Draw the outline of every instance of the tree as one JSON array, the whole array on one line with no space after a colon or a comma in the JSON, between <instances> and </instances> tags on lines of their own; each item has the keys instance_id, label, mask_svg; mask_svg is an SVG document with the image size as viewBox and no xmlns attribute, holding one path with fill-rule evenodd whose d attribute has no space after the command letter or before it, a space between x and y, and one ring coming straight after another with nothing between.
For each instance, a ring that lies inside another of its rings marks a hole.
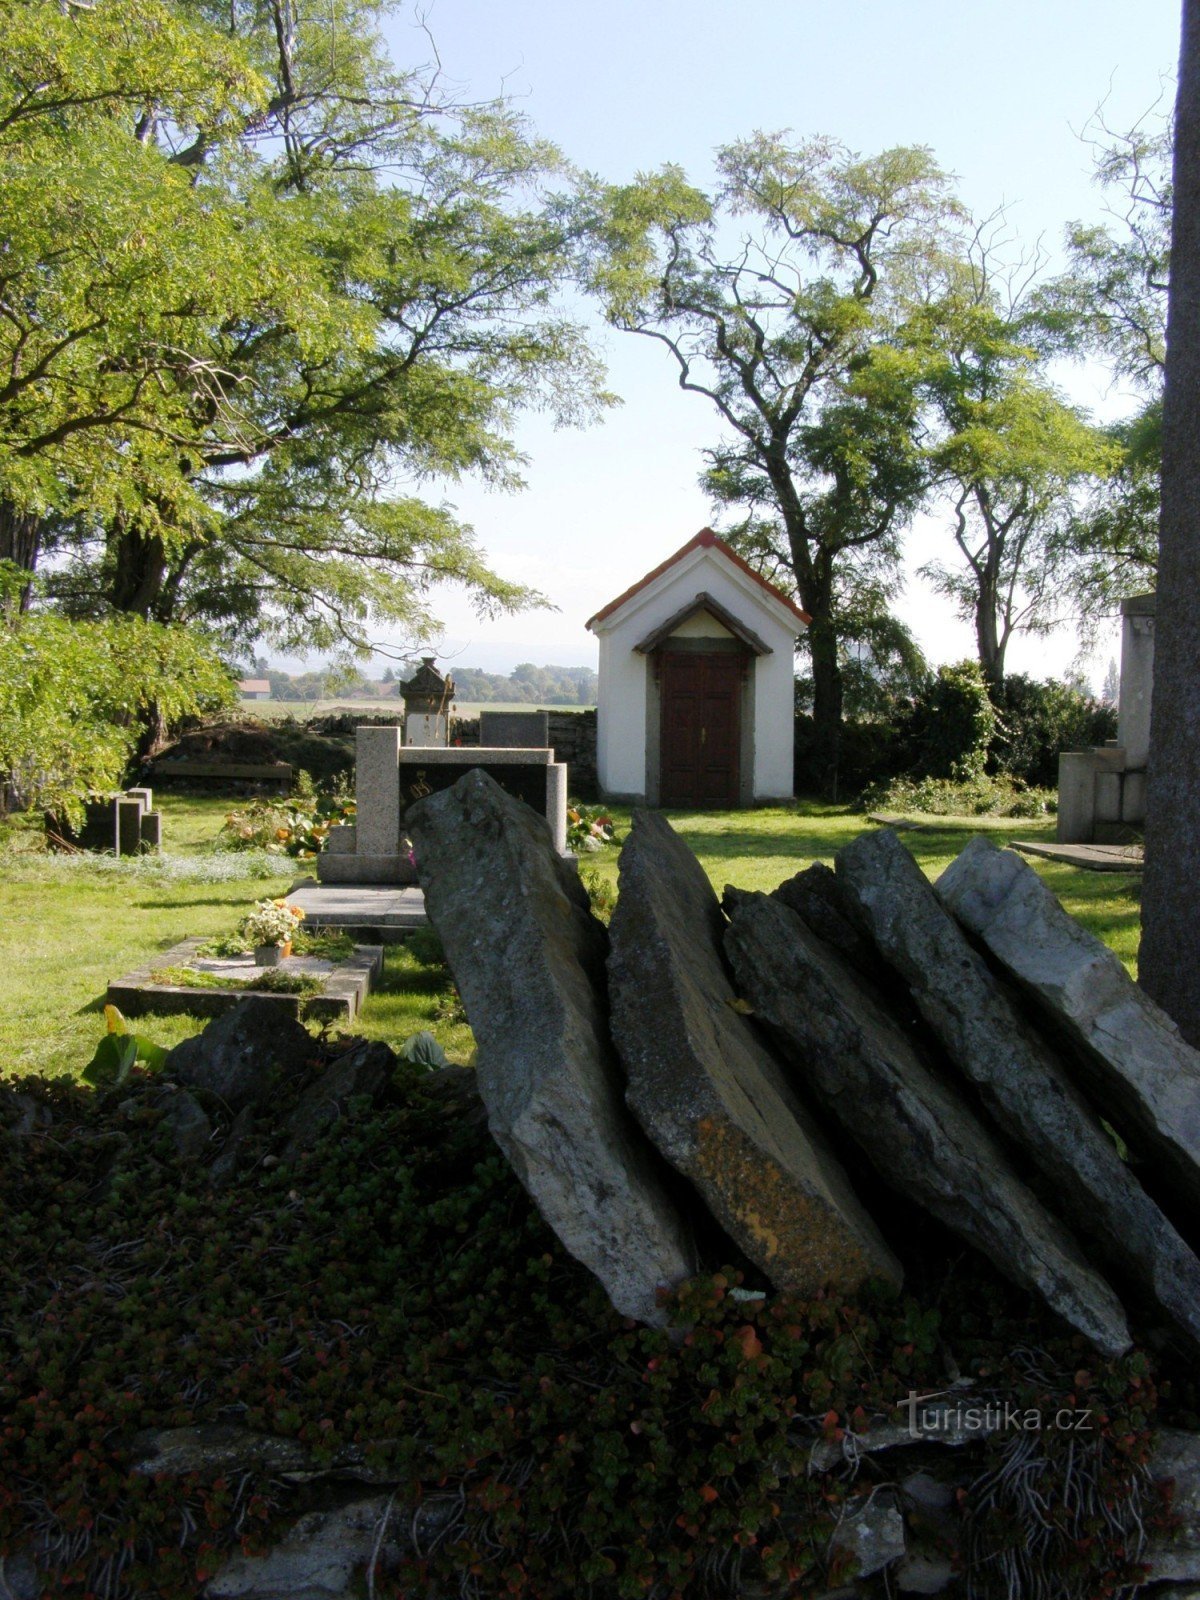
<instances>
[{"instance_id":1,"label":"tree","mask_svg":"<svg viewBox=\"0 0 1200 1600\"><path fill-rule=\"evenodd\" d=\"M1194 600L1200 589L1200 456L1194 422L1200 411L1200 0L1184 0L1174 139L1173 188L1174 198L1163 420L1162 515L1146 823L1146 863L1142 901L1143 933L1139 966L1140 982L1177 1022L1186 1038L1200 1047L1200 923L1196 916L1194 884L1200 880L1200 682L1200 614Z\"/></svg>"},{"instance_id":2,"label":"tree","mask_svg":"<svg viewBox=\"0 0 1200 1600\"><path fill-rule=\"evenodd\" d=\"M79 824L87 794L119 788L136 745L140 718L152 703L174 719L229 704L234 696L230 676L204 645L188 633L132 618L112 618L103 622L77 623L49 613L9 614L0 619L0 791L17 807L34 807Z\"/></svg>"},{"instance_id":3,"label":"tree","mask_svg":"<svg viewBox=\"0 0 1200 1600\"><path fill-rule=\"evenodd\" d=\"M1118 457L1115 471L1100 483L1063 529L1063 545L1071 596L1085 620L1112 614L1121 598L1155 587L1162 455L1162 391L1165 361L1172 194L1170 123L1151 114L1130 130L1116 133L1100 119L1095 174L1109 198L1110 221L1097 225L1072 224L1067 235L1070 269L1039 292L1039 310L1064 348L1104 359L1118 379L1130 385L1140 401L1134 414L1107 430Z\"/></svg>"},{"instance_id":4,"label":"tree","mask_svg":"<svg viewBox=\"0 0 1200 1600\"><path fill-rule=\"evenodd\" d=\"M979 663L991 690L1001 690L1008 644L1017 632L1045 633L1061 621L1058 607L1063 528L1081 486L1110 472L1117 462L1111 441L1061 398L1044 376L1038 319L1022 306L1020 294L1008 299L991 274L986 250L977 250L963 260L947 264L947 284L928 309L927 339L932 352L924 385L932 405L936 437L928 452L940 486L951 494L958 563L932 562L923 571L974 625Z\"/></svg>"},{"instance_id":5,"label":"tree","mask_svg":"<svg viewBox=\"0 0 1200 1600\"><path fill-rule=\"evenodd\" d=\"M828 781L835 780L843 695L838 616L840 596L857 581L886 585L897 564L899 533L924 492L927 473L918 438L917 357L905 344L903 327L954 209L947 178L925 149L898 148L864 160L829 139L790 145L780 136L760 134L719 151L720 188L713 200L689 185L676 167L624 187L594 190L592 281L614 326L660 342L672 357L681 389L707 399L726 429L726 438L707 452L705 483L717 501L744 514L727 537L759 569L796 594L812 618L805 641L811 656L817 759Z\"/></svg>"},{"instance_id":6,"label":"tree","mask_svg":"<svg viewBox=\"0 0 1200 1600\"><path fill-rule=\"evenodd\" d=\"M504 106L454 107L438 95L435 76L395 70L379 43L385 0L336 0L304 14L282 1L164 4L99 0L90 8L8 2L15 23L0 52L0 222L17 243L6 292L20 315L0 324L0 366L19 369L21 386L0 426L11 469L0 488L21 516L60 514L51 591L75 615L117 610L165 621L202 622L236 644L265 632L286 648L366 647L372 624L385 621L419 639L429 631L428 593L439 581L461 582L484 612L516 608L537 598L493 573L450 508L428 504L402 485L475 471L502 485L520 482L509 426L518 407L543 404L562 420L577 420L602 401L596 369L576 327L553 310L552 290L567 266L568 231L547 189L559 162Z\"/></svg>"}]
</instances>

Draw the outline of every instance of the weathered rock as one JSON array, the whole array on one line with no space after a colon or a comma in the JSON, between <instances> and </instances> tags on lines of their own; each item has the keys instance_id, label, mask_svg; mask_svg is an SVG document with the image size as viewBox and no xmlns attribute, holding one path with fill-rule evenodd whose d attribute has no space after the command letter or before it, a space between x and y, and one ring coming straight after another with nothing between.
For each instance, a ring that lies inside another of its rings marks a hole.
<instances>
[{"instance_id":1,"label":"weathered rock","mask_svg":"<svg viewBox=\"0 0 1200 1600\"><path fill-rule=\"evenodd\" d=\"M144 1476L178 1476L194 1473L217 1475L263 1469L279 1474L303 1470L309 1463L308 1451L296 1440L258 1433L229 1424L208 1424L150 1431L137 1435L131 1445L132 1462L130 1470Z\"/></svg>"},{"instance_id":2,"label":"weathered rock","mask_svg":"<svg viewBox=\"0 0 1200 1600\"><path fill-rule=\"evenodd\" d=\"M609 988L613 1037L629 1077L625 1099L659 1151L696 1186L721 1226L778 1289L813 1294L830 1282L846 1290L873 1274L900 1280L900 1267L861 1204L818 1127L789 1084L786 1071L748 1021L737 1012L722 947L725 919L703 868L661 814L638 810L620 858L620 894L610 927Z\"/></svg>"},{"instance_id":3,"label":"weathered rock","mask_svg":"<svg viewBox=\"0 0 1200 1600\"><path fill-rule=\"evenodd\" d=\"M237 1555L206 1585L205 1600L355 1600L367 1591L361 1576L365 1571L379 1576L393 1566L408 1546L408 1517L387 1494L356 1498L333 1510L311 1512L294 1523L280 1543L262 1557Z\"/></svg>"},{"instance_id":4,"label":"weathered rock","mask_svg":"<svg viewBox=\"0 0 1200 1600\"><path fill-rule=\"evenodd\" d=\"M171 1084L165 1084L147 1093L143 1103L158 1115L160 1125L169 1132L177 1154L181 1162L190 1163L198 1160L206 1153L212 1133L212 1126L208 1117L194 1097L186 1090Z\"/></svg>"},{"instance_id":5,"label":"weathered rock","mask_svg":"<svg viewBox=\"0 0 1200 1600\"><path fill-rule=\"evenodd\" d=\"M1153 1535L1144 1556L1151 1566L1150 1581L1194 1582L1200 1579L1200 1435L1175 1429L1162 1429L1158 1436L1149 1467L1152 1478L1160 1481L1169 1480L1174 1484L1170 1510L1178 1522L1172 1533Z\"/></svg>"},{"instance_id":6,"label":"weathered rock","mask_svg":"<svg viewBox=\"0 0 1200 1600\"><path fill-rule=\"evenodd\" d=\"M609 1037L605 1009L606 930L591 914L574 866L557 855L546 821L477 769L411 808L407 817L430 921L441 938L476 1039L478 1081L493 1135L546 1220L572 1255L596 1273L617 1310L649 1322L664 1320L655 1292L688 1276L697 1266L689 1229L668 1192L667 1175L623 1101L624 1080Z\"/></svg>"},{"instance_id":7,"label":"weathered rock","mask_svg":"<svg viewBox=\"0 0 1200 1600\"><path fill-rule=\"evenodd\" d=\"M1029 994L1049 1020L1075 1045L1090 1095L1132 1148L1146 1159L1153 1176L1180 1199L1180 1220L1189 1234L1200 1235L1200 1053L1184 1042L1172 1020L1131 980L1117 956L1070 917L1035 872L1016 852L1000 850L980 835L969 844L939 878L936 888L940 900Z\"/></svg>"},{"instance_id":8,"label":"weathered rock","mask_svg":"<svg viewBox=\"0 0 1200 1600\"><path fill-rule=\"evenodd\" d=\"M887 1489L874 1491L864 1497L861 1505L850 1502L830 1541L830 1555L846 1550L854 1559L856 1577L865 1578L902 1559L906 1553L905 1526L894 1493Z\"/></svg>"},{"instance_id":9,"label":"weathered rock","mask_svg":"<svg viewBox=\"0 0 1200 1600\"><path fill-rule=\"evenodd\" d=\"M273 1001L250 997L208 1024L201 1033L185 1040L169 1052L165 1069L167 1075L189 1088L206 1090L221 1098L234 1113L249 1105L260 1105L267 1101L286 1077L299 1072L316 1056L313 1038L295 1018L283 1015Z\"/></svg>"},{"instance_id":10,"label":"weathered rock","mask_svg":"<svg viewBox=\"0 0 1200 1600\"><path fill-rule=\"evenodd\" d=\"M901 1593L927 1595L942 1593L954 1580L956 1575L954 1565L948 1557L941 1555L930 1555L914 1552L898 1564L891 1575L896 1587Z\"/></svg>"},{"instance_id":11,"label":"weathered rock","mask_svg":"<svg viewBox=\"0 0 1200 1600\"><path fill-rule=\"evenodd\" d=\"M823 862L817 862L783 882L773 891L773 895L798 914L811 931L846 958L854 967L865 975L873 976L881 965L878 954L852 920L851 909L833 869Z\"/></svg>"},{"instance_id":12,"label":"weathered rock","mask_svg":"<svg viewBox=\"0 0 1200 1600\"><path fill-rule=\"evenodd\" d=\"M821 943L787 907L763 894L737 894L726 942L742 992L785 1042L803 1082L872 1161L879 1175L977 1248L1017 1284L1040 1295L1052 1309L1109 1355L1123 1352L1131 1344L1122 1309L1111 1289L1084 1259L1073 1239L1018 1178L999 1144L900 1031L871 991L837 953Z\"/></svg>"},{"instance_id":13,"label":"weathered rock","mask_svg":"<svg viewBox=\"0 0 1200 1600\"><path fill-rule=\"evenodd\" d=\"M350 1099L360 1097L374 1100L390 1081L397 1064L396 1055L385 1042L363 1039L333 1061L323 1074L304 1090L297 1104L284 1123L284 1131L288 1139L284 1152L284 1159L293 1159L303 1150L315 1142L343 1115Z\"/></svg>"},{"instance_id":14,"label":"weathered rock","mask_svg":"<svg viewBox=\"0 0 1200 1600\"><path fill-rule=\"evenodd\" d=\"M881 952L906 981L920 1011L956 1065L976 1084L998 1123L1033 1159L1078 1237L1098 1260L1134 1285L1181 1330L1194 1346L1200 1345L1200 1262L1142 1187L1042 1036L1033 1030L943 906L908 850L892 831L861 835L837 855L838 881Z\"/></svg>"},{"instance_id":15,"label":"weathered rock","mask_svg":"<svg viewBox=\"0 0 1200 1600\"><path fill-rule=\"evenodd\" d=\"M42 1579L34 1562L26 1552L21 1551L5 1556L0 1553L0 1600L37 1600L45 1593Z\"/></svg>"},{"instance_id":16,"label":"weathered rock","mask_svg":"<svg viewBox=\"0 0 1200 1600\"><path fill-rule=\"evenodd\" d=\"M18 1093L7 1086L0 1086L0 1122L14 1138L23 1138L43 1132L53 1124L53 1117L50 1107L29 1093L24 1092Z\"/></svg>"},{"instance_id":17,"label":"weathered rock","mask_svg":"<svg viewBox=\"0 0 1200 1600\"><path fill-rule=\"evenodd\" d=\"M330 1458L314 1461L304 1446L294 1439L260 1433L230 1424L203 1424L162 1430L148 1430L133 1438L131 1471L147 1476L176 1477L197 1473L207 1477L265 1470L290 1483L304 1483L323 1478L349 1479L358 1482L395 1485L397 1476L384 1465L394 1441L378 1440L371 1444L347 1443ZM376 1459L369 1462L368 1453L373 1453Z\"/></svg>"}]
</instances>

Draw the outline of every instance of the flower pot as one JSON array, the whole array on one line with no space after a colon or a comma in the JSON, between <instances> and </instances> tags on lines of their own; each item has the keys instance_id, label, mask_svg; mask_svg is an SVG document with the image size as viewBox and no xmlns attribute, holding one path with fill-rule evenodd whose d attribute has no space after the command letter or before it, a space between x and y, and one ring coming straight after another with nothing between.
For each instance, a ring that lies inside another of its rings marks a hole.
<instances>
[{"instance_id":1,"label":"flower pot","mask_svg":"<svg viewBox=\"0 0 1200 1600\"><path fill-rule=\"evenodd\" d=\"M284 953L284 948L276 944L268 944L254 947L254 962L257 967L275 967L279 965Z\"/></svg>"}]
</instances>

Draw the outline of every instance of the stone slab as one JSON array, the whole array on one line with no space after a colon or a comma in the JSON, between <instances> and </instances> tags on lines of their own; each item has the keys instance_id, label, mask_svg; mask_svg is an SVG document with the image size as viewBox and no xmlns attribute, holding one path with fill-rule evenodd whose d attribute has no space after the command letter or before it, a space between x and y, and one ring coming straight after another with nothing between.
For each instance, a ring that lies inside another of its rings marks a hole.
<instances>
[{"instance_id":1,"label":"stone slab","mask_svg":"<svg viewBox=\"0 0 1200 1600\"><path fill-rule=\"evenodd\" d=\"M409 886L416 883L415 867L407 854L371 855L338 849L334 851L323 850L316 858L316 869L319 881L328 884Z\"/></svg>"},{"instance_id":2,"label":"stone slab","mask_svg":"<svg viewBox=\"0 0 1200 1600\"><path fill-rule=\"evenodd\" d=\"M1036 1033L936 896L929 881L896 834L862 834L837 854L837 881L882 954L903 978L920 1012L958 1068L977 1087L997 1126L1028 1155L1052 1199L1092 1257L1134 1288L1155 1321L1164 1312L1196 1350L1200 1350L1200 1263L1145 1191L1043 1037Z\"/></svg>"},{"instance_id":3,"label":"stone slab","mask_svg":"<svg viewBox=\"0 0 1200 1600\"><path fill-rule=\"evenodd\" d=\"M698 1265L690 1231L673 1198L670 1174L625 1106L623 1075L608 1033L605 973L607 930L593 917L574 865L557 854L545 822L476 768L412 808L408 821L431 922L440 937L475 1036L477 1078L492 1133L546 1221L569 1252L597 1276L618 1312L660 1325L666 1316L657 1292L688 1277Z\"/></svg>"},{"instance_id":4,"label":"stone slab","mask_svg":"<svg viewBox=\"0 0 1200 1600\"><path fill-rule=\"evenodd\" d=\"M1014 840L1011 848L1026 855L1048 859L1083 868L1090 871L1140 873L1144 867L1144 855L1142 846L1092 843L1048 843Z\"/></svg>"},{"instance_id":5,"label":"stone slab","mask_svg":"<svg viewBox=\"0 0 1200 1600\"><path fill-rule=\"evenodd\" d=\"M541 749L549 746L549 719L547 711L539 710L521 712L481 710L480 715L480 747L529 748Z\"/></svg>"},{"instance_id":6,"label":"stone slab","mask_svg":"<svg viewBox=\"0 0 1200 1600\"><path fill-rule=\"evenodd\" d=\"M328 885L306 877L293 884L287 898L303 910L308 928L345 932L367 943L384 944L402 942L411 932L428 925L423 891L417 886L397 886L377 884Z\"/></svg>"},{"instance_id":7,"label":"stone slab","mask_svg":"<svg viewBox=\"0 0 1200 1600\"><path fill-rule=\"evenodd\" d=\"M1200 1053L1185 1042L1173 1021L1133 982L1115 953L1068 915L1054 895L1022 857L977 836L942 874L936 886L939 898L1033 1000L1047 1023L1072 1046L1081 1081L1099 1110L1144 1161L1144 1179L1188 1237L1200 1236Z\"/></svg>"},{"instance_id":8,"label":"stone slab","mask_svg":"<svg viewBox=\"0 0 1200 1600\"><path fill-rule=\"evenodd\" d=\"M837 952L822 944L786 906L768 895L735 893L726 944L743 994L784 1043L799 1079L871 1161L879 1176L985 1255L998 1270L1042 1300L1107 1355L1128 1350L1130 1339L1120 1303L1065 1230L1019 1179L1003 1149Z\"/></svg>"},{"instance_id":9,"label":"stone slab","mask_svg":"<svg viewBox=\"0 0 1200 1600\"><path fill-rule=\"evenodd\" d=\"M808 1109L799 1102L786 1070L748 1019L739 1014L723 951L725 920L708 879L695 856L660 813L637 809L620 858L619 896L610 926L609 991L613 1036L628 1075L626 1100L655 1146L698 1190L721 1226L778 1289L813 1296L832 1283L844 1293L874 1274L899 1283L903 1274Z\"/></svg>"},{"instance_id":10,"label":"stone slab","mask_svg":"<svg viewBox=\"0 0 1200 1600\"><path fill-rule=\"evenodd\" d=\"M441 748L401 747L400 764L407 765L443 766L461 768L503 766L523 766L544 767L554 763L554 751L549 748L499 747L487 748L486 761L480 759L477 747L452 746Z\"/></svg>"},{"instance_id":11,"label":"stone slab","mask_svg":"<svg viewBox=\"0 0 1200 1600\"><path fill-rule=\"evenodd\" d=\"M255 989L235 990L156 983L152 973L166 967L186 967L216 975L252 979L256 971L252 957L224 958L200 958L195 953L206 940L192 937L177 944L141 968L108 985L107 1000L127 1015L180 1014L214 1017L233 1009L242 999L257 998L278 1006L281 1014L315 1020L350 1021L356 1016L382 970L382 948L377 945L356 945L353 955L338 963L311 957L286 957L276 970L325 978L321 993L312 995L280 994Z\"/></svg>"}]
</instances>

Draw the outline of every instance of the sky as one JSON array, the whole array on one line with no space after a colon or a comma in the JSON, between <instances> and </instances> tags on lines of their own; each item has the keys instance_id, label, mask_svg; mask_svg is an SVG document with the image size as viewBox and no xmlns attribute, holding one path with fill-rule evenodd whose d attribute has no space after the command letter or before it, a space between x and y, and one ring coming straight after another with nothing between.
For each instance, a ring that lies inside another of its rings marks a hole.
<instances>
[{"instance_id":1,"label":"sky","mask_svg":"<svg viewBox=\"0 0 1200 1600\"><path fill-rule=\"evenodd\" d=\"M675 161L703 188L712 182L714 148L759 129L833 135L864 155L898 144L925 144L958 180L958 194L979 215L1006 205L1009 228L1027 245L1058 253L1067 221L1099 217L1103 204L1083 135L1101 102L1110 127L1130 127L1159 100L1169 105L1178 46L1178 5L1152 0L866 0L609 0L603 7L553 0L435 0L396 15L388 37L398 63L417 64L431 57L422 15L448 80L469 98L507 94L571 162L615 182ZM597 644L585 619L715 518L698 482L703 450L720 436L710 402L677 390L668 354L650 341L608 330L593 313L588 325L623 404L585 430L557 431L538 415L522 419L517 432L527 488L512 496L467 482L444 486L444 496L470 524L497 570L545 592L557 608L481 624L459 594L445 590L435 607L447 627L440 658L493 671L508 671L519 661L594 666ZM910 535L907 589L897 608L935 663L973 655L972 634L914 574L918 565L948 548L945 521L924 517ZM1012 645L1008 668L1044 677L1069 669L1078 653L1074 632ZM1084 370L1062 374L1074 399L1109 417L1127 403ZM1100 637L1086 669L1097 684L1117 647L1115 630Z\"/></svg>"}]
</instances>

